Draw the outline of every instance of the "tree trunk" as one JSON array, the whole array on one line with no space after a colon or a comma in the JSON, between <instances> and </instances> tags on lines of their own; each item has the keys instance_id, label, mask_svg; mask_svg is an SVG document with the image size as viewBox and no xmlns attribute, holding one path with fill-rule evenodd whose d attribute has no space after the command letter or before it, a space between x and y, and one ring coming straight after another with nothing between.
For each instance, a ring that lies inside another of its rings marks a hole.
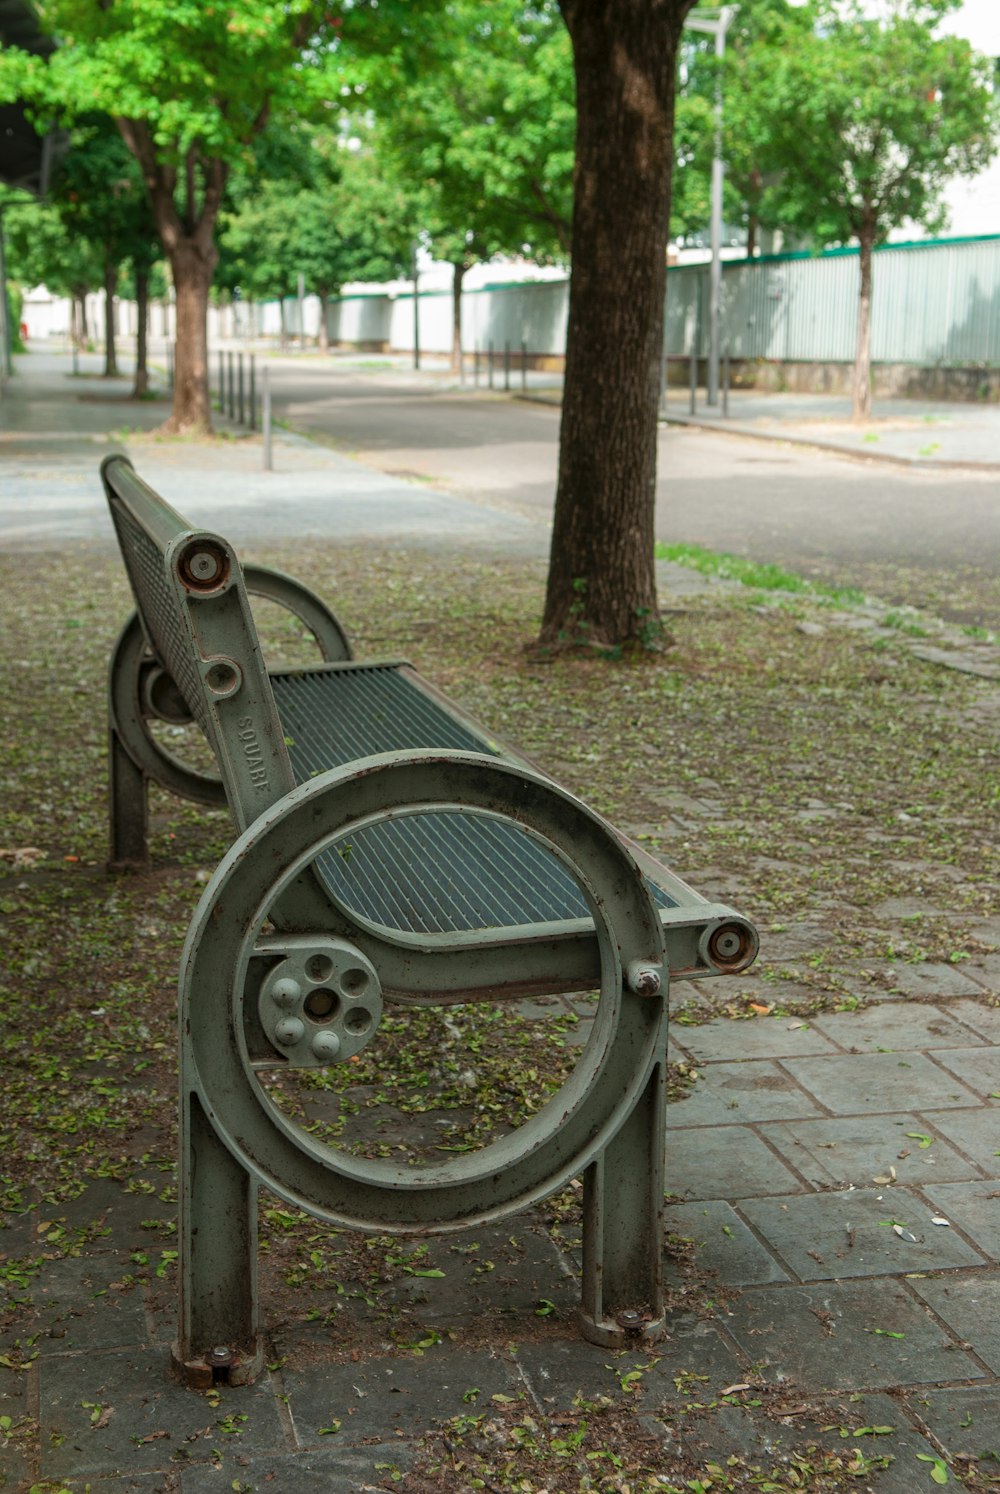
<instances>
[{"instance_id":1,"label":"tree trunk","mask_svg":"<svg viewBox=\"0 0 1000 1494\"><path fill-rule=\"evenodd\" d=\"M86 350L87 336L86 305L86 290L76 290L72 296L72 311L73 337L77 347L81 351Z\"/></svg>"},{"instance_id":2,"label":"tree trunk","mask_svg":"<svg viewBox=\"0 0 1000 1494\"><path fill-rule=\"evenodd\" d=\"M330 296L325 290L318 290L317 294L319 301L319 322L317 342L318 350L324 354L329 353L329 330L328 326L329 304Z\"/></svg>"},{"instance_id":3,"label":"tree trunk","mask_svg":"<svg viewBox=\"0 0 1000 1494\"><path fill-rule=\"evenodd\" d=\"M169 257L174 281L176 329L175 335L174 398L172 414L161 429L170 434L210 434L212 429L208 377L207 316L210 290L216 257L214 247L207 256L191 239L183 238L173 247Z\"/></svg>"},{"instance_id":4,"label":"tree trunk","mask_svg":"<svg viewBox=\"0 0 1000 1494\"><path fill-rule=\"evenodd\" d=\"M149 276L148 271L136 269L135 273L137 312L137 331L136 364L132 394L133 399L140 399L148 393L149 381L147 363L147 347L149 295Z\"/></svg>"},{"instance_id":5,"label":"tree trunk","mask_svg":"<svg viewBox=\"0 0 1000 1494\"><path fill-rule=\"evenodd\" d=\"M279 306L280 330L279 347L282 352L287 351L289 342L287 324L287 315L286 311L285 300L283 296L279 296L278 301Z\"/></svg>"},{"instance_id":6,"label":"tree trunk","mask_svg":"<svg viewBox=\"0 0 1000 1494\"><path fill-rule=\"evenodd\" d=\"M467 268L466 262L455 261L453 265L452 339L451 362L451 372L461 374L462 362L462 294L464 278Z\"/></svg>"},{"instance_id":7,"label":"tree trunk","mask_svg":"<svg viewBox=\"0 0 1000 1494\"><path fill-rule=\"evenodd\" d=\"M873 234L866 232L860 236L860 286L858 307L857 338L853 388L853 419L856 423L870 420L872 409L871 384L871 327Z\"/></svg>"},{"instance_id":8,"label":"tree trunk","mask_svg":"<svg viewBox=\"0 0 1000 1494\"><path fill-rule=\"evenodd\" d=\"M676 57L683 21L694 0L610 0L599 7L586 0L559 0L573 43L577 96L577 120L571 277L558 482L541 642L611 646L652 641L659 628L653 553L657 426L669 215Z\"/></svg>"},{"instance_id":9,"label":"tree trunk","mask_svg":"<svg viewBox=\"0 0 1000 1494\"><path fill-rule=\"evenodd\" d=\"M110 255L106 253L104 269L105 321L105 358L104 377L112 377L118 375L115 341L114 304L119 270Z\"/></svg>"}]
</instances>

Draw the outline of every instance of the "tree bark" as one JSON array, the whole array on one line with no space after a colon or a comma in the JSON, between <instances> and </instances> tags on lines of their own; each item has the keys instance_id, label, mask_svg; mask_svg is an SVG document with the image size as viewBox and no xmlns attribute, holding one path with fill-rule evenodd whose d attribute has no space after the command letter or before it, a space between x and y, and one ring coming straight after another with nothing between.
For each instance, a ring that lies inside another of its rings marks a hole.
<instances>
[{"instance_id":1,"label":"tree bark","mask_svg":"<svg viewBox=\"0 0 1000 1494\"><path fill-rule=\"evenodd\" d=\"M451 367L452 373L460 373L462 365L462 296L464 276L468 267L464 261L455 261L453 266L452 331Z\"/></svg>"},{"instance_id":2,"label":"tree bark","mask_svg":"<svg viewBox=\"0 0 1000 1494\"><path fill-rule=\"evenodd\" d=\"M137 269L135 273L137 313L137 333L136 364L132 394L132 398L139 399L147 394L149 387L147 360L148 342L149 275L147 271Z\"/></svg>"},{"instance_id":3,"label":"tree bark","mask_svg":"<svg viewBox=\"0 0 1000 1494\"><path fill-rule=\"evenodd\" d=\"M588 0L559 0L573 42L577 95L577 122L570 296L557 494L541 642L551 645L585 643L608 647L652 642L659 624L653 556L657 426L670 197L676 57L683 21L694 0L610 0L599 7Z\"/></svg>"},{"instance_id":4,"label":"tree bark","mask_svg":"<svg viewBox=\"0 0 1000 1494\"><path fill-rule=\"evenodd\" d=\"M86 298L86 289L74 291L72 298L72 304L73 336L79 351L85 351L87 340Z\"/></svg>"},{"instance_id":5,"label":"tree bark","mask_svg":"<svg viewBox=\"0 0 1000 1494\"><path fill-rule=\"evenodd\" d=\"M210 434L212 429L208 377L208 353L207 320L209 297L216 255L205 256L189 239L183 239L169 255L175 290L174 404L172 414L162 429L169 434Z\"/></svg>"},{"instance_id":6,"label":"tree bark","mask_svg":"<svg viewBox=\"0 0 1000 1494\"><path fill-rule=\"evenodd\" d=\"M329 353L329 336L328 319L330 298L329 293L323 290L317 290L320 310L317 342L318 350L324 354Z\"/></svg>"},{"instance_id":7,"label":"tree bark","mask_svg":"<svg viewBox=\"0 0 1000 1494\"><path fill-rule=\"evenodd\" d=\"M289 344L286 309L284 296L280 295L278 299L280 326L279 347L282 352L287 351Z\"/></svg>"},{"instance_id":8,"label":"tree bark","mask_svg":"<svg viewBox=\"0 0 1000 1494\"><path fill-rule=\"evenodd\" d=\"M118 268L112 259L110 253L106 253L104 268L105 324L105 358L104 377L113 377L118 375L115 340L114 303L118 277Z\"/></svg>"},{"instance_id":9,"label":"tree bark","mask_svg":"<svg viewBox=\"0 0 1000 1494\"><path fill-rule=\"evenodd\" d=\"M858 308L857 337L853 390L853 419L856 423L870 420L872 409L871 382L871 329L873 234L866 231L860 235L860 284Z\"/></svg>"}]
</instances>

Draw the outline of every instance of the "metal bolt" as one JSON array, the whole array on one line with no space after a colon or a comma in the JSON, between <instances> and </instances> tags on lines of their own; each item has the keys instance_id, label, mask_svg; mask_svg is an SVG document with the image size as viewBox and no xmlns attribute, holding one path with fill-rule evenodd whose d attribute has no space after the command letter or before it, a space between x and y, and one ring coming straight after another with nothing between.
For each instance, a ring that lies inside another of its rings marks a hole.
<instances>
[{"instance_id":1,"label":"metal bolt","mask_svg":"<svg viewBox=\"0 0 1000 1494\"><path fill-rule=\"evenodd\" d=\"M276 981L271 990L271 998L276 1005L286 1009L292 1007L300 998L302 993L300 984L292 978L283 978Z\"/></svg>"},{"instance_id":2,"label":"metal bolt","mask_svg":"<svg viewBox=\"0 0 1000 1494\"><path fill-rule=\"evenodd\" d=\"M340 1038L336 1032L331 1030L325 1030L316 1034L312 1039L311 1046L314 1055L322 1061L334 1061L340 1053L341 1045Z\"/></svg>"},{"instance_id":3,"label":"metal bolt","mask_svg":"<svg viewBox=\"0 0 1000 1494\"><path fill-rule=\"evenodd\" d=\"M638 1328L642 1325L642 1315L637 1309L626 1309L617 1314L617 1321L621 1327L627 1330L634 1330Z\"/></svg>"},{"instance_id":4,"label":"metal bolt","mask_svg":"<svg viewBox=\"0 0 1000 1494\"><path fill-rule=\"evenodd\" d=\"M190 572L197 580L205 582L213 580L219 573L221 567L218 558L209 551L198 551L189 558L188 564Z\"/></svg>"},{"instance_id":5,"label":"metal bolt","mask_svg":"<svg viewBox=\"0 0 1000 1494\"><path fill-rule=\"evenodd\" d=\"M300 1041L304 1033L304 1025L301 1020L293 1017L285 1017L276 1024L274 1032L276 1042L285 1047L293 1047Z\"/></svg>"},{"instance_id":6,"label":"metal bolt","mask_svg":"<svg viewBox=\"0 0 1000 1494\"><path fill-rule=\"evenodd\" d=\"M660 993L662 985L661 971L635 960L628 966L628 984L631 991L641 997L655 997Z\"/></svg>"},{"instance_id":7,"label":"metal bolt","mask_svg":"<svg viewBox=\"0 0 1000 1494\"><path fill-rule=\"evenodd\" d=\"M206 1356L207 1362L214 1367L225 1367L230 1365L233 1360L233 1351L227 1346L214 1346Z\"/></svg>"},{"instance_id":8,"label":"metal bolt","mask_svg":"<svg viewBox=\"0 0 1000 1494\"><path fill-rule=\"evenodd\" d=\"M736 931L720 931L715 941L718 953L726 957L732 957L739 952L741 944L740 939Z\"/></svg>"}]
</instances>

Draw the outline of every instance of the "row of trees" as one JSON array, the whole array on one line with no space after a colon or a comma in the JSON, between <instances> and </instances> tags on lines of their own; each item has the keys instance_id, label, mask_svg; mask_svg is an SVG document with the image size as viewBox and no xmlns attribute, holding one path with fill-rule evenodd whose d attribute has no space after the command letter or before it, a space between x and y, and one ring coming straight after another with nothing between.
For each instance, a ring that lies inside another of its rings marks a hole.
<instances>
[{"instance_id":1,"label":"row of trees","mask_svg":"<svg viewBox=\"0 0 1000 1494\"><path fill-rule=\"evenodd\" d=\"M936 227L944 181L983 166L994 148L993 102L986 70L957 38L937 38L936 26L960 1L878 0L740 0L723 75L703 37L682 29L695 0L389 0L344 0L340 14L317 0L114 0L48 0L44 13L62 43L49 61L0 51L0 98L34 98L40 118L65 120L76 130L52 204L60 226L14 241L33 266L49 247L60 262L34 277L75 295L98 274L109 289L126 261L139 295L157 256L168 260L178 308L173 430L208 429L206 313L211 286L253 297L291 295L299 272L324 304L346 279L386 278L406 266L416 237L454 267L457 330L463 277L473 263L502 252L571 260L572 272L559 479L544 637L570 634L613 643L650 636L657 618L651 552L656 419L668 227L686 233L706 223L717 92L725 98L728 221L745 225L750 253L761 227L779 227L817 246L857 239L862 257L856 408L867 410L872 249L904 220Z\"/></svg>"}]
</instances>

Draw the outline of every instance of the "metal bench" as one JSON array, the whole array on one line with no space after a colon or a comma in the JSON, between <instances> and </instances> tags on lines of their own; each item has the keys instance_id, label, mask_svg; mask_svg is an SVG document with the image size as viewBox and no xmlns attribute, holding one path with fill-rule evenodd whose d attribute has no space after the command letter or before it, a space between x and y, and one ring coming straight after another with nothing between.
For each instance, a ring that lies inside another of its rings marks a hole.
<instances>
[{"instance_id":1,"label":"metal bench","mask_svg":"<svg viewBox=\"0 0 1000 1494\"><path fill-rule=\"evenodd\" d=\"M117 642L109 672L111 863L118 868L148 864L146 791L150 780L198 802L230 807L235 840L206 887L190 926L180 972L180 1324L172 1364L189 1384L251 1382L264 1363L257 1290L257 1186L334 1225L389 1234L440 1233L504 1217L583 1177L582 1332L597 1344L655 1340L663 1334L662 1225L668 979L736 972L754 959L758 941L751 923L730 908L706 901L544 775L494 739L403 661L354 661L346 635L329 609L306 588L277 572L241 565L225 538L193 528L140 479L127 459L112 455L100 469L137 608ZM600 989L593 1029L569 1078L537 1114L479 1150L418 1166L359 1156L317 1141L277 1109L261 1081L268 1072L345 1062L376 1038L384 1001L437 1006L588 989ZM314 634L325 662L269 675L263 661L248 595L280 601ZM218 767L214 774L181 763L157 739L155 722L200 725Z\"/></svg>"}]
</instances>

